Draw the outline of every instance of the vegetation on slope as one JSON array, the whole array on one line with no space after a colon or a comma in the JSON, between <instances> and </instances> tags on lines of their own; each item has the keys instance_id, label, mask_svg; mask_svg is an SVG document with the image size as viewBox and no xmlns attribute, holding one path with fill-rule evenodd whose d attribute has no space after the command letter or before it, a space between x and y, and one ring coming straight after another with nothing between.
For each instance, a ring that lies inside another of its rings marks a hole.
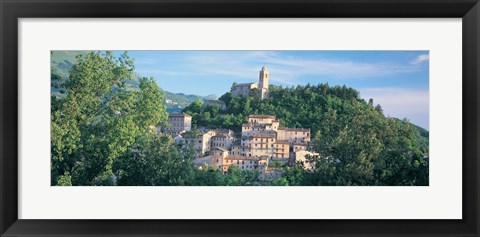
<instances>
[{"instance_id":1,"label":"vegetation on slope","mask_svg":"<svg viewBox=\"0 0 480 237\"><path fill-rule=\"evenodd\" d=\"M228 92L219 98L226 103L227 109L223 111L214 106L203 109L202 101L196 101L183 110L193 116L192 121L195 126L217 127L228 128L239 132L241 124L246 122L249 114L261 114L274 115L280 119L280 126L310 128L313 135L310 148L321 155L310 158L310 162L315 163L314 171L306 171L300 166L289 169L282 183L290 185L428 185L428 160L423 157L428 151L428 131L416 126L406 120L384 117L380 104L374 107L373 100L367 102L359 97L359 93L354 89L343 86L336 86L332 87L327 84L320 84L316 86L309 85L286 88L275 86L270 86L270 98L266 100L261 100L255 90L251 91L251 96L247 98L233 96Z\"/></svg>"}]
</instances>

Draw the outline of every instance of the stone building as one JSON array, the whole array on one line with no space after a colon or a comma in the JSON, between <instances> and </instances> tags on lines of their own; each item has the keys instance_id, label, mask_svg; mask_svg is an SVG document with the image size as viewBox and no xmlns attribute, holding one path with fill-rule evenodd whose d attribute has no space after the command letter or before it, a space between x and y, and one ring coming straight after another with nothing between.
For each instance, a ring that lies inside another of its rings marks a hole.
<instances>
[{"instance_id":1,"label":"stone building","mask_svg":"<svg viewBox=\"0 0 480 237\"><path fill-rule=\"evenodd\" d=\"M234 141L234 137L226 135L220 134L211 137L211 147L218 147L227 149L231 149L233 141Z\"/></svg>"},{"instance_id":2,"label":"stone building","mask_svg":"<svg viewBox=\"0 0 480 237\"><path fill-rule=\"evenodd\" d=\"M272 158L275 160L276 159L289 159L290 155L290 145L288 141L284 140L277 140L274 145L272 154Z\"/></svg>"},{"instance_id":3,"label":"stone building","mask_svg":"<svg viewBox=\"0 0 480 237\"><path fill-rule=\"evenodd\" d=\"M308 151L308 144L310 141L310 129L298 128L287 128L279 127L280 122L275 116L267 115L250 115L248 118L248 123L242 124L242 130L240 138L235 138L234 133L230 130L224 129L210 130L200 133L194 142L202 153L195 162L196 166L205 165L221 170L224 174L228 172L229 167L234 166L244 170L254 170L258 171L262 179L272 179L279 176L282 171L274 167L268 167L269 162L278 161L285 165L289 165L298 161L306 162L305 155L315 154ZM209 156L204 156L206 151L210 151ZM306 163L306 168L310 168Z\"/></svg>"},{"instance_id":4,"label":"stone building","mask_svg":"<svg viewBox=\"0 0 480 237\"><path fill-rule=\"evenodd\" d=\"M259 73L259 83L253 82L255 83L248 83L234 84L231 89L231 91L232 95L237 96L247 97L250 95L250 91L253 90L257 90L259 95L261 99L268 99L269 97L269 83L270 75L268 70L266 66L263 66L260 72Z\"/></svg>"},{"instance_id":5,"label":"stone building","mask_svg":"<svg viewBox=\"0 0 480 237\"><path fill-rule=\"evenodd\" d=\"M258 171L261 175L265 174L266 169L268 165L268 156L248 157L232 155L229 155L229 151L220 147L216 147L212 149L210 161L210 166L217 168L225 174L227 173L229 168L232 166L236 167L242 170L254 170Z\"/></svg>"},{"instance_id":6,"label":"stone building","mask_svg":"<svg viewBox=\"0 0 480 237\"><path fill-rule=\"evenodd\" d=\"M207 132L203 132L193 133L195 132L185 133L183 136L186 142L190 144L193 144L194 148L198 151L196 153L197 157L201 157L211 150L211 140L214 135L215 137L215 133L212 131L205 131Z\"/></svg>"},{"instance_id":7,"label":"stone building","mask_svg":"<svg viewBox=\"0 0 480 237\"><path fill-rule=\"evenodd\" d=\"M288 140L292 145L295 143L309 143L310 141L310 129L300 128L287 128L281 127L277 129L277 138L280 140Z\"/></svg>"},{"instance_id":8,"label":"stone building","mask_svg":"<svg viewBox=\"0 0 480 237\"><path fill-rule=\"evenodd\" d=\"M270 76L268 70L266 66L263 66L260 72L259 73L259 88L258 88L261 100L262 99L268 99L269 97L269 78Z\"/></svg>"},{"instance_id":9,"label":"stone building","mask_svg":"<svg viewBox=\"0 0 480 237\"><path fill-rule=\"evenodd\" d=\"M274 117L276 116L264 115L250 115L248 120L249 122L245 124L242 124L242 136L252 136L256 134L275 134L275 132L279 127L279 121Z\"/></svg>"},{"instance_id":10,"label":"stone building","mask_svg":"<svg viewBox=\"0 0 480 237\"><path fill-rule=\"evenodd\" d=\"M192 121L192 116L189 115L184 113L170 113L168 119L168 124L162 128L165 133L172 134L177 134L188 131L191 131Z\"/></svg>"},{"instance_id":11,"label":"stone building","mask_svg":"<svg viewBox=\"0 0 480 237\"><path fill-rule=\"evenodd\" d=\"M250 91L254 89L258 89L258 83L254 82L256 83L246 83L234 84L231 89L231 92L233 96L236 96L247 97L250 95Z\"/></svg>"}]
</instances>

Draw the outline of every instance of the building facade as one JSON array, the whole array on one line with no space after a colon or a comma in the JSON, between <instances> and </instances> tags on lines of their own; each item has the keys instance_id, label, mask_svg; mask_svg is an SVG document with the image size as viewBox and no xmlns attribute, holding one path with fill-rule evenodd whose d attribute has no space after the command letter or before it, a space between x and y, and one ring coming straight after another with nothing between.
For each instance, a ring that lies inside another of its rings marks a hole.
<instances>
[{"instance_id":1,"label":"building facade","mask_svg":"<svg viewBox=\"0 0 480 237\"><path fill-rule=\"evenodd\" d=\"M259 95L261 99L268 99L269 97L269 83L270 75L267 67L265 66L264 65L259 73L259 82L249 83L234 84L231 89L231 92L233 96L237 96L248 97L250 94L251 90L257 90Z\"/></svg>"},{"instance_id":2,"label":"building facade","mask_svg":"<svg viewBox=\"0 0 480 237\"><path fill-rule=\"evenodd\" d=\"M277 129L277 136L279 140L286 140L290 142L290 144L299 143L303 143L308 144L310 141L310 129L300 128L287 128L281 127Z\"/></svg>"},{"instance_id":3,"label":"building facade","mask_svg":"<svg viewBox=\"0 0 480 237\"><path fill-rule=\"evenodd\" d=\"M177 134L188 131L191 131L192 123L192 116L189 115L184 113L171 113L173 114L169 114L168 120L168 124L162 128L165 133L172 134Z\"/></svg>"},{"instance_id":4,"label":"building facade","mask_svg":"<svg viewBox=\"0 0 480 237\"><path fill-rule=\"evenodd\" d=\"M216 134L212 131L207 131L205 132L200 132L196 133L192 132L183 134L185 142L189 144L192 144L193 146L196 150L196 154L197 158L202 157L206 154L206 153L211 151L211 138Z\"/></svg>"},{"instance_id":5,"label":"building facade","mask_svg":"<svg viewBox=\"0 0 480 237\"><path fill-rule=\"evenodd\" d=\"M210 130L201 132L196 139L191 141L196 144L199 151L199 155L195 163L199 168L201 164L221 170L225 175L229 168L233 166L243 170L253 170L258 171L262 179L272 179L279 176L282 171L276 167L269 167L269 162L280 162L284 165L290 165L299 161L307 163L305 156L315 154L308 151L308 145L310 141L310 129L298 128L286 128L280 127L280 122L275 116L267 115L249 115L247 123L243 124L240 136L236 137L234 133L230 130L224 129ZM210 151L207 156L207 151Z\"/></svg>"}]
</instances>

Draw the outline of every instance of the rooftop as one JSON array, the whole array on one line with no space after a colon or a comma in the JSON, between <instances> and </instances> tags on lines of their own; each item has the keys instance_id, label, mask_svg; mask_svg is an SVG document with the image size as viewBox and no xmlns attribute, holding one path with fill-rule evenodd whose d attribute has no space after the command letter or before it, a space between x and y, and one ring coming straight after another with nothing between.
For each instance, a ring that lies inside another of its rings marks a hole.
<instances>
[{"instance_id":1,"label":"rooftop","mask_svg":"<svg viewBox=\"0 0 480 237\"><path fill-rule=\"evenodd\" d=\"M233 155L229 155L224 158L226 159L231 159L240 160L249 159L253 159L256 157L249 157L241 156Z\"/></svg>"},{"instance_id":2,"label":"rooftop","mask_svg":"<svg viewBox=\"0 0 480 237\"><path fill-rule=\"evenodd\" d=\"M269 158L268 154L267 156L260 157L252 156L253 157L243 156L229 155L225 157L225 159L236 160L264 160Z\"/></svg>"},{"instance_id":3,"label":"rooftop","mask_svg":"<svg viewBox=\"0 0 480 237\"><path fill-rule=\"evenodd\" d=\"M229 129L215 129L214 131L218 133L233 133L233 131Z\"/></svg>"},{"instance_id":4,"label":"rooftop","mask_svg":"<svg viewBox=\"0 0 480 237\"><path fill-rule=\"evenodd\" d=\"M267 126L272 126L272 123L260 123L262 124L256 123L245 123L241 125L243 126L241 127L260 127L265 128Z\"/></svg>"},{"instance_id":5,"label":"rooftop","mask_svg":"<svg viewBox=\"0 0 480 237\"><path fill-rule=\"evenodd\" d=\"M311 130L308 128L293 128L279 127L278 130L294 131L304 131L308 132Z\"/></svg>"},{"instance_id":6,"label":"rooftop","mask_svg":"<svg viewBox=\"0 0 480 237\"><path fill-rule=\"evenodd\" d=\"M250 117L248 118L270 118L274 119L277 117L270 115L265 115L257 114L259 115L253 114L248 116Z\"/></svg>"},{"instance_id":7,"label":"rooftop","mask_svg":"<svg viewBox=\"0 0 480 237\"><path fill-rule=\"evenodd\" d=\"M173 113L169 114L169 117L192 117L191 115L184 113Z\"/></svg>"},{"instance_id":8,"label":"rooftop","mask_svg":"<svg viewBox=\"0 0 480 237\"><path fill-rule=\"evenodd\" d=\"M220 150L224 152L228 152L228 150L220 147L215 147L212 149Z\"/></svg>"},{"instance_id":9,"label":"rooftop","mask_svg":"<svg viewBox=\"0 0 480 237\"><path fill-rule=\"evenodd\" d=\"M274 138L276 137L275 134L271 134L257 133L259 134L255 134L251 136L243 136L242 139L260 138Z\"/></svg>"},{"instance_id":10,"label":"rooftop","mask_svg":"<svg viewBox=\"0 0 480 237\"><path fill-rule=\"evenodd\" d=\"M240 83L233 86L234 87L244 86L248 86L254 84L259 84L257 82L253 82L251 83Z\"/></svg>"},{"instance_id":11,"label":"rooftop","mask_svg":"<svg viewBox=\"0 0 480 237\"><path fill-rule=\"evenodd\" d=\"M226 136L224 135L216 135L211 137L213 138L211 139L216 138L226 138Z\"/></svg>"}]
</instances>

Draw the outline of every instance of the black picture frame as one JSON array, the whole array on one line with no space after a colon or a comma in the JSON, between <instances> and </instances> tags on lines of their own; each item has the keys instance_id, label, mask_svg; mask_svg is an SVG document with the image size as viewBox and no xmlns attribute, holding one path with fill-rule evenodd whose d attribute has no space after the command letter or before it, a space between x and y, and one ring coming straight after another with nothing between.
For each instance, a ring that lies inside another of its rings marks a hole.
<instances>
[{"instance_id":1,"label":"black picture frame","mask_svg":"<svg viewBox=\"0 0 480 237\"><path fill-rule=\"evenodd\" d=\"M0 134L0 236L185 236L189 235L220 236L391 236L480 236L479 207L479 124L480 6L478 0L302 0L195 0L121 0L117 1L71 0L0 0L1 27ZM18 219L18 130L18 18L73 18L75 17L99 18L148 17L259 17L290 18L295 17L310 18L323 17L422 18L462 18L463 58L462 98L463 120L462 130L463 144L462 164L463 168L463 199L463 220L32 220Z\"/></svg>"}]
</instances>

